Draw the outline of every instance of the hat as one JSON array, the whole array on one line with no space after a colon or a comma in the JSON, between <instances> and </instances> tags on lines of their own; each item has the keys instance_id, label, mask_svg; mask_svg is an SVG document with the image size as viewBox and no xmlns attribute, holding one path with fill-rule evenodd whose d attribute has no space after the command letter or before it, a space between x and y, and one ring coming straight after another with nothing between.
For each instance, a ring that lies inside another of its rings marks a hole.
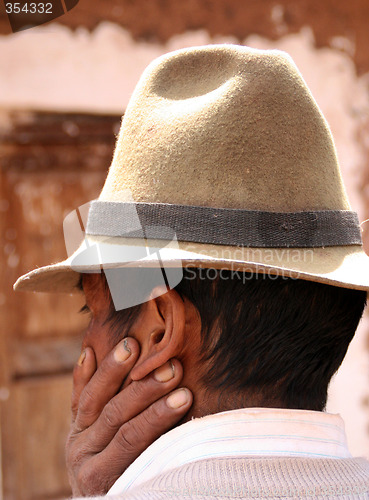
<instances>
[{"instance_id":1,"label":"hat","mask_svg":"<svg viewBox=\"0 0 369 500\"><path fill-rule=\"evenodd\" d=\"M121 259L118 249L131 247L140 254L137 227L138 220L146 238L145 228L151 228L153 238L160 247L161 264L169 266L189 266L266 273L314 281L347 288L369 290L369 260L362 248L360 228L357 216L351 209L342 180L333 139L327 123L291 57L285 52L256 50L243 46L224 44L183 49L162 56L152 62L143 73L132 96L123 119L112 163L99 198L89 208L85 242L64 261L36 269L19 278L13 287L17 290L72 292L82 272L96 272L124 265L149 267L153 260L150 252L143 258ZM99 243L113 249L104 261L92 251ZM155 231L158 226L169 228L173 232Z\"/></svg>"}]
</instances>

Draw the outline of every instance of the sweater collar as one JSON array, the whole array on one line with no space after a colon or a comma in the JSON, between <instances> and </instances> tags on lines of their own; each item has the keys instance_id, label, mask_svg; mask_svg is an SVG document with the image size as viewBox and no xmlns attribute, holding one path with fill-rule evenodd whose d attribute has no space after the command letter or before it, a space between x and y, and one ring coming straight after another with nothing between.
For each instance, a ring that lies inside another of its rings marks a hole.
<instances>
[{"instance_id":1,"label":"sweater collar","mask_svg":"<svg viewBox=\"0 0 369 500\"><path fill-rule=\"evenodd\" d=\"M179 426L164 434L145 450L126 470L110 489L108 494L119 494L140 484L163 472L195 461L217 457L254 457L277 456L324 458L351 458L348 450L343 420L339 415L316 411L267 408L248 408L228 411L194 419Z\"/></svg>"}]
</instances>

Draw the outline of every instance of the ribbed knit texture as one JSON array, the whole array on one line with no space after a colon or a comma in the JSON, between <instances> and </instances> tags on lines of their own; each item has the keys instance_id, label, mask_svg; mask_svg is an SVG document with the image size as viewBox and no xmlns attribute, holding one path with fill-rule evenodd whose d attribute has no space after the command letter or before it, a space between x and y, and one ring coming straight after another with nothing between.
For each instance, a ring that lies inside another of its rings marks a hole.
<instances>
[{"instance_id":1,"label":"ribbed knit texture","mask_svg":"<svg viewBox=\"0 0 369 500\"><path fill-rule=\"evenodd\" d=\"M245 499L266 498L270 500L285 499L350 500L369 500L369 462L362 458L336 459L321 459L282 457L271 457L269 458L214 458L195 462L173 469L150 480L129 492L119 495L99 498L134 500L159 500L173 498L180 499Z\"/></svg>"}]
</instances>

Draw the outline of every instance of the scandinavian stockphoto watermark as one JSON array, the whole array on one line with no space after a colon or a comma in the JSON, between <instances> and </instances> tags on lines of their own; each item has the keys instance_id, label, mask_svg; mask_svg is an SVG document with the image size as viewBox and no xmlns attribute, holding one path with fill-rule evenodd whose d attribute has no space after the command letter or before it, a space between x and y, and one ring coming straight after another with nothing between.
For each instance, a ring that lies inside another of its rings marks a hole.
<instances>
[{"instance_id":1,"label":"scandinavian stockphoto watermark","mask_svg":"<svg viewBox=\"0 0 369 500\"><path fill-rule=\"evenodd\" d=\"M79 2L79 0L35 0L37 1L4 0L5 11L10 23L11 28L13 32L17 32L32 28L46 23L62 16L75 7Z\"/></svg>"},{"instance_id":2,"label":"scandinavian stockphoto watermark","mask_svg":"<svg viewBox=\"0 0 369 500\"><path fill-rule=\"evenodd\" d=\"M239 280L245 284L252 279L300 279L300 272L290 270L299 268L302 263L309 264L313 262L314 254L312 249L276 248L225 247L221 245L208 245L206 251L208 263L198 253L198 248L192 244L183 242L179 245L175 230L167 226L149 225L138 215L137 206L129 189L116 194L115 201L94 200L79 207L66 216L63 224L65 244L72 269L80 273L104 273L107 281L115 309L120 310L140 304L165 293L179 284L182 279L218 280ZM212 260L208 258L214 257L213 262L218 262L219 266L212 265Z\"/></svg>"},{"instance_id":3,"label":"scandinavian stockphoto watermark","mask_svg":"<svg viewBox=\"0 0 369 500\"><path fill-rule=\"evenodd\" d=\"M204 280L213 281L218 280L223 281L236 280L245 284L250 281L255 279L260 280L282 280L299 279L300 276L287 271L285 275L273 268L267 269L256 264L251 267L243 267L242 272L238 266L231 263L226 269L222 268L206 267L198 266L195 268L191 265L185 264L186 274L183 278L189 281L197 280L204 281Z\"/></svg>"}]
</instances>

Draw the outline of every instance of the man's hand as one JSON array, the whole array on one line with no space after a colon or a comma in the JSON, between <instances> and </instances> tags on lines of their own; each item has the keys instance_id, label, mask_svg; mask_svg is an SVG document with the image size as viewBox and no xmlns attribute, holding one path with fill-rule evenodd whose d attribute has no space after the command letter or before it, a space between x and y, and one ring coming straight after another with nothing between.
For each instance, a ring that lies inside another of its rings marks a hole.
<instances>
[{"instance_id":1,"label":"man's hand","mask_svg":"<svg viewBox=\"0 0 369 500\"><path fill-rule=\"evenodd\" d=\"M187 389L182 388L174 390L179 384L184 374L179 360L173 359L141 380L132 382L120 389L139 356L139 346L136 340L128 338L120 342L106 357L97 370L94 352L88 347L73 371L74 385L72 399L72 424L66 447L66 457L69 476L74 496L81 496L105 494L115 481L136 458L153 442L177 423L189 409L192 403L192 393Z\"/></svg>"}]
</instances>

